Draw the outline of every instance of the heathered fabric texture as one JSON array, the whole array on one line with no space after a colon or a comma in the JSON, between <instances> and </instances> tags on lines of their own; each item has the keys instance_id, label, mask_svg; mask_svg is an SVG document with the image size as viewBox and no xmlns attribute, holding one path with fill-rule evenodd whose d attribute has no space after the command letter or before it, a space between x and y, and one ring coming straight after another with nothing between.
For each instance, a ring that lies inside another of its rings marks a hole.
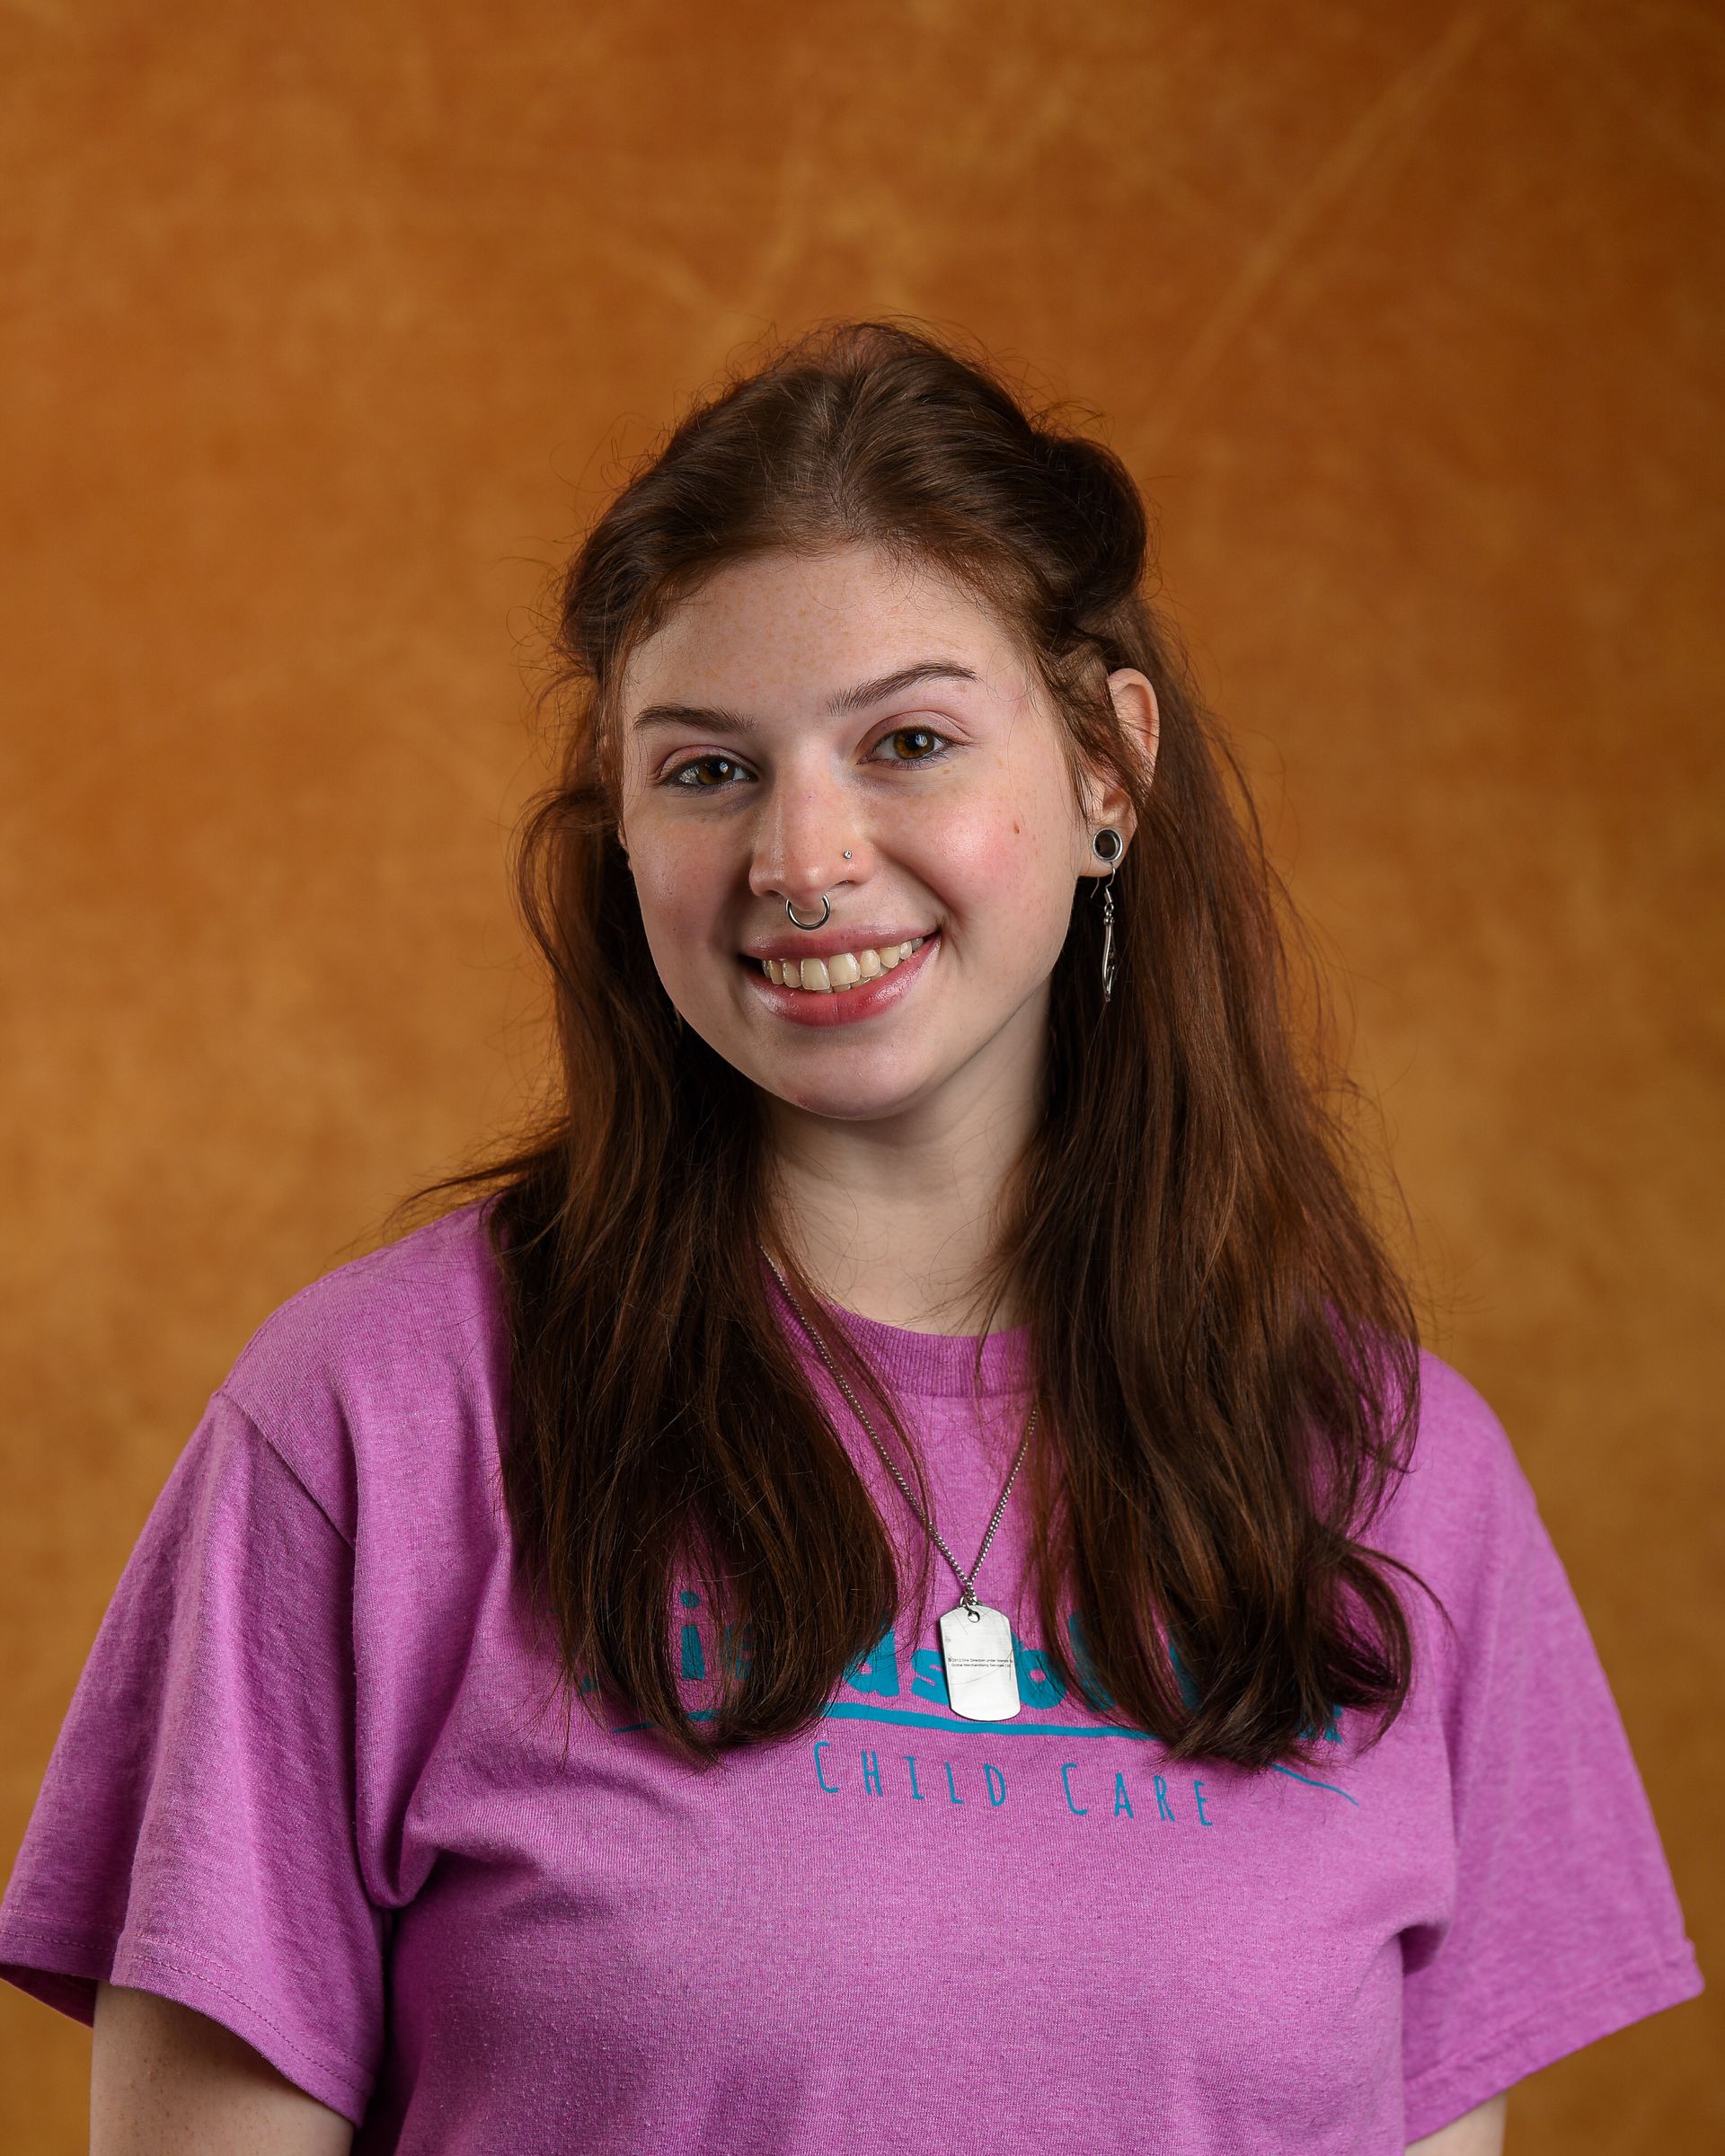
<instances>
[{"instance_id":1,"label":"heathered fabric texture","mask_svg":"<svg viewBox=\"0 0 1725 2156\"><path fill-rule=\"evenodd\" d=\"M234 2029L299 2086L356 2123L358 2152L915 2152L978 2146L1000 2156L1157 2150L1163 2156L1389 2155L1550 2062L1703 1987L1644 1791L1587 1628L1499 1421L1461 1375L1429 1356L1415 1464L1367 1539L1411 1562L1448 1605L1457 1637L1407 1587L1420 1660L1411 1706L1376 1748L1351 1712L1332 1719L1318 1771L1170 1767L1154 1738L1110 1727L1051 1678L1023 1571L1025 1512L1015 1492L977 1585L1015 1624L1024 1709L1010 1724L965 1724L945 1707L934 1623L957 1586L937 1558L931 1599L853 1668L817 1731L699 1773L672 1762L650 1732L546 1710L554 1671L523 1624L495 1474L508 1370L495 1276L475 1205L313 1283L263 1323L216 1392L151 1513L84 1669L0 1911L0 1975L87 2023L98 1976L172 1997ZM980 1416L968 1387L971 1344L827 1311L875 1356L925 1451L938 1524L963 1563L974 1558L1022 1427L1025 1335L987 1340ZM916 1578L922 1531L807 1347L818 1389ZM687 1599L677 1620L687 1698L711 1697L722 1643Z\"/></svg>"}]
</instances>

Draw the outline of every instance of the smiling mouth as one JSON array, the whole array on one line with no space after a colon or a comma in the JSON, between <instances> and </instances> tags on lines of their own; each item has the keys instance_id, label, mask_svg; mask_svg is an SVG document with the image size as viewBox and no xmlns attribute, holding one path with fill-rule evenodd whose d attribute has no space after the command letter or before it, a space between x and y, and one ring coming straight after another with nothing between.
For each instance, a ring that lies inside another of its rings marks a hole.
<instances>
[{"instance_id":1,"label":"smiling mouth","mask_svg":"<svg viewBox=\"0 0 1725 2156\"><path fill-rule=\"evenodd\" d=\"M808 992L843 994L894 969L926 942L927 937L919 937L880 950L866 948L854 952L834 953L825 959L780 959L769 958L761 960L745 959L749 964L758 963L766 977L777 985Z\"/></svg>"}]
</instances>

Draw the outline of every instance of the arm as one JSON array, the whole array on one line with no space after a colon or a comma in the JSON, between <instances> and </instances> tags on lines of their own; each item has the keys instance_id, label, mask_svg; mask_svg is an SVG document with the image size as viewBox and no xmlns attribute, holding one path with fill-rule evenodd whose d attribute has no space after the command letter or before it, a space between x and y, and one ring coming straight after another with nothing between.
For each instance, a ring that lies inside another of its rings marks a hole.
<instances>
[{"instance_id":1,"label":"arm","mask_svg":"<svg viewBox=\"0 0 1725 2156\"><path fill-rule=\"evenodd\" d=\"M1408 2145L1406 2156L1502 2156L1507 2102L1507 2091L1481 2105L1435 2133Z\"/></svg>"},{"instance_id":2,"label":"arm","mask_svg":"<svg viewBox=\"0 0 1725 2156\"><path fill-rule=\"evenodd\" d=\"M194 2148L203 2156L349 2156L354 2134L349 2122L294 2086L248 2044L217 2022L184 2006L150 1993L101 1982L98 1988L93 2029L91 2097L91 2156L168 2156Z\"/></svg>"}]
</instances>

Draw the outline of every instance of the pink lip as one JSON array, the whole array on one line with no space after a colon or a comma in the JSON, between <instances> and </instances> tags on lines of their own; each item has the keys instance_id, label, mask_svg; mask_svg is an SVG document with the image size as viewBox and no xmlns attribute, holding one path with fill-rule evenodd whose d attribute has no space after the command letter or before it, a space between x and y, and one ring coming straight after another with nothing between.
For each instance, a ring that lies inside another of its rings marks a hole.
<instances>
[{"instance_id":1,"label":"pink lip","mask_svg":"<svg viewBox=\"0 0 1725 2156\"><path fill-rule=\"evenodd\" d=\"M756 967L749 969L750 984L774 1013L801 1025L814 1027L840 1026L859 1021L889 1009L903 999L933 957L939 941L939 931L929 934L916 951L888 973L844 991L823 992L787 988L769 981Z\"/></svg>"}]
</instances>

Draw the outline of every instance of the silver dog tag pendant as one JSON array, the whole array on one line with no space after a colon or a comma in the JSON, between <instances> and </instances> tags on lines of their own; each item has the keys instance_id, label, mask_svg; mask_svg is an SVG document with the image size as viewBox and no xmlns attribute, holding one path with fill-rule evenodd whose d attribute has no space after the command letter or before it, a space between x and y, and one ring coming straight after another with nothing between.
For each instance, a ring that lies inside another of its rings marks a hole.
<instances>
[{"instance_id":1,"label":"silver dog tag pendant","mask_svg":"<svg viewBox=\"0 0 1725 2156\"><path fill-rule=\"evenodd\" d=\"M1002 1720L1015 1718L1021 1706L1010 1621L1002 1612L979 1604L968 1607L962 1604L940 1618L939 1628L948 1699L954 1713L967 1719Z\"/></svg>"}]
</instances>

